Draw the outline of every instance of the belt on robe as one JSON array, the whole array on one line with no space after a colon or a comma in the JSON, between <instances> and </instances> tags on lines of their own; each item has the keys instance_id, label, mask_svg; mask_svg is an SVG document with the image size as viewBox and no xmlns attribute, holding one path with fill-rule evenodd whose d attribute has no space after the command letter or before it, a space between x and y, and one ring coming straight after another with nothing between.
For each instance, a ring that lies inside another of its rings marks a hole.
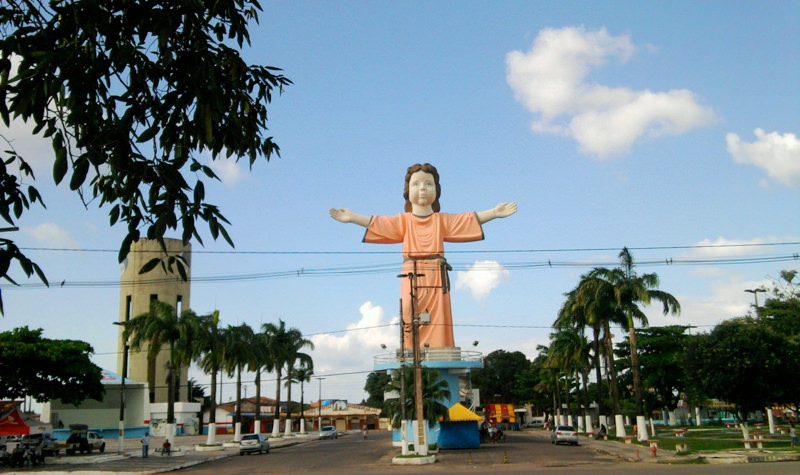
<instances>
[{"instance_id":1,"label":"belt on robe","mask_svg":"<svg viewBox=\"0 0 800 475\"><path fill-rule=\"evenodd\" d=\"M404 262L420 260L431 260L436 259L440 261L439 270L441 275L442 287L442 293L446 295L449 291L450 287L449 273L447 272L452 270L452 266L448 264L444 256L435 254L430 256L408 257L404 258Z\"/></svg>"}]
</instances>

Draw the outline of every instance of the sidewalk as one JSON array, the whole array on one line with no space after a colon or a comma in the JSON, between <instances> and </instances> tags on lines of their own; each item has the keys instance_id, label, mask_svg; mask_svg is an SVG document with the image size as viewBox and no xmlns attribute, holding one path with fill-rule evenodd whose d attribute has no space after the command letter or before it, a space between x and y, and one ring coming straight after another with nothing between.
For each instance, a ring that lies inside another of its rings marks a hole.
<instances>
[{"instance_id":1,"label":"sidewalk","mask_svg":"<svg viewBox=\"0 0 800 475\"><path fill-rule=\"evenodd\" d=\"M595 451L617 457L621 459L633 462L650 463L685 463L701 459L706 463L715 464L754 463L784 461L800 461L800 453L775 453L756 450L744 451L729 451L714 453L679 455L674 451L657 448L655 456L649 447L626 443L615 440L596 440L592 437L586 437L582 433L579 437L579 444ZM550 433L544 430L535 430L531 432L541 438L549 439Z\"/></svg>"},{"instance_id":2,"label":"sidewalk","mask_svg":"<svg viewBox=\"0 0 800 475\"><path fill-rule=\"evenodd\" d=\"M141 445L138 438L125 439L122 453L120 453L117 439L107 439L105 453L94 453L90 455L66 455L62 453L57 457L48 457L45 464L34 468L26 467L18 471L2 472L16 474L47 473L48 475L69 474L74 472L100 474L105 473L136 475L152 474L172 471L228 457L239 455L238 445L224 444L233 440L233 434L221 434L216 436L216 442L223 443L217 450L204 450L199 448L198 444L205 444L208 436L176 436L173 445L173 451L169 456L154 452L156 448L160 448L164 437L151 437L150 452L148 458L142 458ZM318 439L318 432L311 432L278 439L270 439L270 450Z\"/></svg>"}]
</instances>

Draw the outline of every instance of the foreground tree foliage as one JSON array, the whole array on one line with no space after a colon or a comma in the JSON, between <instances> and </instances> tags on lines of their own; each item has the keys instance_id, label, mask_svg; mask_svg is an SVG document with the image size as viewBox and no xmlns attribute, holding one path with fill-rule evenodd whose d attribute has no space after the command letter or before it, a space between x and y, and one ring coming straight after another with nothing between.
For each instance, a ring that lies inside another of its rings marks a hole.
<instances>
[{"instance_id":1,"label":"foreground tree foliage","mask_svg":"<svg viewBox=\"0 0 800 475\"><path fill-rule=\"evenodd\" d=\"M395 392L399 397L386 400L384 404L384 409L392 422L392 427L397 428L401 426L403 410L407 420L416 420L415 389L414 367L408 364L402 373L404 379L405 399L401 393L401 370L393 370L391 379L385 388L386 392ZM422 410L429 426L434 426L438 420L446 420L449 408L440 402L450 398L451 394L447 384L441 377L439 370L426 367L421 367L423 401Z\"/></svg>"},{"instance_id":2,"label":"foreground tree foliage","mask_svg":"<svg viewBox=\"0 0 800 475\"><path fill-rule=\"evenodd\" d=\"M8 0L0 3L0 117L6 126L17 120L27 121L35 134L53 143L53 178L56 184L66 181L87 206L92 202L109 206L110 225L123 221L128 229L117 256L122 263L132 242L142 237L161 240L170 229L179 231L184 242L194 239L202 243L195 221L205 221L214 240L221 236L233 246L225 226L228 222L216 206L206 201L204 179L218 179L214 171L198 158L206 154L212 159L247 157L251 167L258 158L280 153L277 145L267 133L267 107L273 95L291 83L277 68L247 64L236 49L250 44L248 25L258 21L259 1L234 0L177 2L164 0ZM0 176L0 217L11 226L35 202L45 206L35 186L32 167L13 149L14 136L5 138ZM35 273L46 283L45 274L6 238L0 241L0 274L8 279L9 264L16 260L28 277ZM182 263L173 256L161 263L185 274Z\"/></svg>"},{"instance_id":3,"label":"foreground tree foliage","mask_svg":"<svg viewBox=\"0 0 800 475\"><path fill-rule=\"evenodd\" d=\"M643 387L647 389L642 397L646 415L661 409L671 411L675 409L682 397L687 395L684 371L684 362L686 355L686 349L691 337L687 334L688 326L676 326L653 327L636 330L641 374ZM631 372L626 370L630 367L630 345L628 339L617 344L619 360L627 368L619 379L624 387L629 387L632 383L632 377Z\"/></svg>"},{"instance_id":4,"label":"foreground tree foliage","mask_svg":"<svg viewBox=\"0 0 800 475\"><path fill-rule=\"evenodd\" d=\"M698 336L691 341L684 363L687 375L702 392L710 396L732 404L737 408L738 416L741 420L745 419L748 413L762 410L772 404L782 392L783 383L798 375L786 373L787 363L783 338L749 317L727 320L716 326L710 334Z\"/></svg>"},{"instance_id":5,"label":"foreground tree foliage","mask_svg":"<svg viewBox=\"0 0 800 475\"><path fill-rule=\"evenodd\" d=\"M101 369L90 361L89 355L95 350L87 343L74 340L50 340L42 337L42 329L30 330L26 326L5 332L0 332L0 399L14 399L29 396L43 403L58 398L64 403L76 405L87 399L103 400L104 389L101 383L102 378Z\"/></svg>"},{"instance_id":6,"label":"foreground tree foliage","mask_svg":"<svg viewBox=\"0 0 800 475\"><path fill-rule=\"evenodd\" d=\"M497 395L500 400L495 402L512 402L516 400L515 395L518 385L517 377L529 369L530 363L521 351L508 352L503 350L495 350L487 355L484 359L484 369L471 373L471 382L473 387L480 390L481 397L485 402L487 398L493 398Z\"/></svg>"},{"instance_id":7,"label":"foreground tree foliage","mask_svg":"<svg viewBox=\"0 0 800 475\"><path fill-rule=\"evenodd\" d=\"M365 384L364 390L368 395L367 399L362 401L361 403L369 406L384 409L384 395L385 389L391 380L391 376L385 372L381 371L374 371L368 374Z\"/></svg>"}]
</instances>

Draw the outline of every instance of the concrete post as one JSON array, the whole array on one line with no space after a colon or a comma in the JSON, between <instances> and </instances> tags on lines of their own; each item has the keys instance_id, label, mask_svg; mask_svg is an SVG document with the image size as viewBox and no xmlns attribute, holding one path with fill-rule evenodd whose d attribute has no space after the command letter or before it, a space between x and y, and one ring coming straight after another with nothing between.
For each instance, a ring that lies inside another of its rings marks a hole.
<instances>
[{"instance_id":1,"label":"concrete post","mask_svg":"<svg viewBox=\"0 0 800 475\"><path fill-rule=\"evenodd\" d=\"M768 409L767 410L768 422L769 426L770 434L775 434L776 430L775 428L775 424L773 412L771 408L770 408Z\"/></svg>"},{"instance_id":2,"label":"concrete post","mask_svg":"<svg viewBox=\"0 0 800 475\"><path fill-rule=\"evenodd\" d=\"M621 438L627 436L624 422L624 416L620 414L616 414L615 417L616 433L616 437Z\"/></svg>"},{"instance_id":3,"label":"concrete post","mask_svg":"<svg viewBox=\"0 0 800 475\"><path fill-rule=\"evenodd\" d=\"M647 428L647 423L646 419L644 415L636 415L637 431L637 440L644 441L649 439Z\"/></svg>"},{"instance_id":4,"label":"concrete post","mask_svg":"<svg viewBox=\"0 0 800 475\"><path fill-rule=\"evenodd\" d=\"M695 414L696 424L698 427L701 426L702 422L701 416L700 409L699 407L695 407Z\"/></svg>"}]
</instances>

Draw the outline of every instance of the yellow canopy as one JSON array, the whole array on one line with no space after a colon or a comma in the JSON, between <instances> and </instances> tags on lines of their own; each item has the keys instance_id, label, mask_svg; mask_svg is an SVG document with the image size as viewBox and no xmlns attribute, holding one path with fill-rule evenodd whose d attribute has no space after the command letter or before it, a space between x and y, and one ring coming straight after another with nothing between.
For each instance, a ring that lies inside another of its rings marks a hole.
<instances>
[{"instance_id":1,"label":"yellow canopy","mask_svg":"<svg viewBox=\"0 0 800 475\"><path fill-rule=\"evenodd\" d=\"M468 409L464 406L459 403L457 403L448 409L448 420L451 422L474 421L480 422L484 419Z\"/></svg>"}]
</instances>

